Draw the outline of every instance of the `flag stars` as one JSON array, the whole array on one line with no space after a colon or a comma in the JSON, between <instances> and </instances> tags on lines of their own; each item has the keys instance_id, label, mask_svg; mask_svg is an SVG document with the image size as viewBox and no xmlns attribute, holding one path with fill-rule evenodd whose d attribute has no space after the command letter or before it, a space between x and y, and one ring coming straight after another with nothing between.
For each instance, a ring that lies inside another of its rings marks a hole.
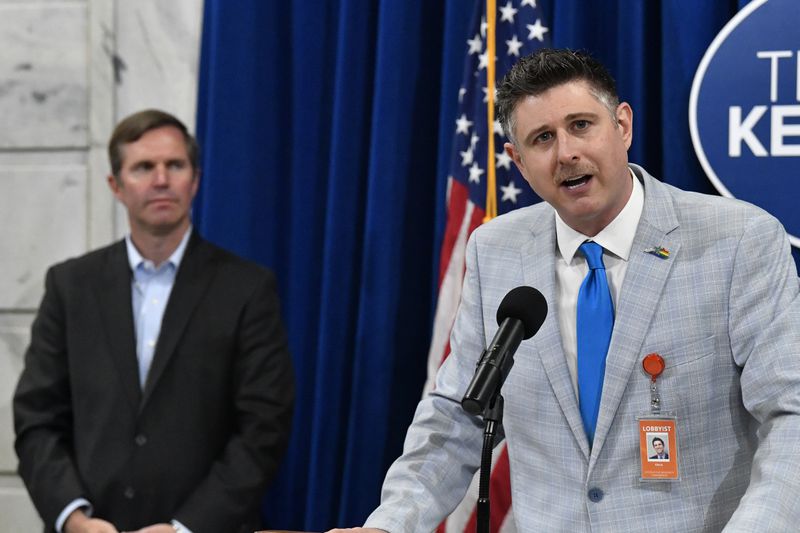
<instances>
[{"instance_id":1,"label":"flag stars","mask_svg":"<svg viewBox=\"0 0 800 533\"><path fill-rule=\"evenodd\" d=\"M517 203L517 196L523 192L523 189L517 188L514 182L510 181L508 185L500 187L502 194L501 201L510 201L515 204Z\"/></svg>"},{"instance_id":2,"label":"flag stars","mask_svg":"<svg viewBox=\"0 0 800 533\"><path fill-rule=\"evenodd\" d=\"M491 187L499 205L502 201L503 211L515 208L528 202L525 184L519 181L518 177L512 179L514 160L502 147L508 141L496 113L487 126L485 111L487 103L497 96L497 86L493 94L488 92L486 75L493 60L498 62L496 76L500 79L509 61L513 62L526 53L530 47L536 48L551 37L551 29L545 26L547 20L542 17L536 0L497 0L495 9L497 20L497 49L490 52L487 40L488 26L485 13L462 42L467 45L465 52L468 71L467 78L458 91L459 112L455 113L455 143L451 164L458 179L467 182L472 192L485 188L487 176L497 171L497 182ZM495 147L487 153L487 134Z\"/></svg>"},{"instance_id":3,"label":"flag stars","mask_svg":"<svg viewBox=\"0 0 800 533\"><path fill-rule=\"evenodd\" d=\"M502 126L499 120L495 119L493 122L493 132L498 135L503 135L503 131Z\"/></svg>"},{"instance_id":4,"label":"flag stars","mask_svg":"<svg viewBox=\"0 0 800 533\"><path fill-rule=\"evenodd\" d=\"M483 42L480 35L476 34L473 39L468 39L467 43L469 47L468 52L469 55L472 55L476 53L480 53L483 47Z\"/></svg>"},{"instance_id":5,"label":"flag stars","mask_svg":"<svg viewBox=\"0 0 800 533\"><path fill-rule=\"evenodd\" d=\"M469 169L469 175L468 182L480 183L480 176L486 172L478 166L477 162L473 162L472 166Z\"/></svg>"},{"instance_id":6,"label":"flag stars","mask_svg":"<svg viewBox=\"0 0 800 533\"><path fill-rule=\"evenodd\" d=\"M467 119L466 114L462 114L456 121L456 127L457 125L456 133L460 134L469 135L469 129L473 124L473 122Z\"/></svg>"},{"instance_id":7,"label":"flag stars","mask_svg":"<svg viewBox=\"0 0 800 533\"><path fill-rule=\"evenodd\" d=\"M518 10L513 7L511 0L509 0L505 6L500 8L501 14L501 21L507 21L513 24L514 20L514 17L518 11Z\"/></svg>"},{"instance_id":8,"label":"flag stars","mask_svg":"<svg viewBox=\"0 0 800 533\"><path fill-rule=\"evenodd\" d=\"M478 69L480 70L488 67L488 50L479 55L479 62Z\"/></svg>"},{"instance_id":9,"label":"flag stars","mask_svg":"<svg viewBox=\"0 0 800 533\"><path fill-rule=\"evenodd\" d=\"M537 19L533 25L526 25L529 31L528 40L536 39L543 43L544 40L544 34L550 30L541 24L541 19Z\"/></svg>"},{"instance_id":10,"label":"flag stars","mask_svg":"<svg viewBox=\"0 0 800 533\"><path fill-rule=\"evenodd\" d=\"M507 170L511 170L511 164L512 160L510 156L506 153L505 149L500 152L495 154L496 156L496 166L504 168Z\"/></svg>"},{"instance_id":11,"label":"flag stars","mask_svg":"<svg viewBox=\"0 0 800 533\"><path fill-rule=\"evenodd\" d=\"M468 166L473 163L474 154L472 146L465 151L459 152L462 158L461 163L462 166Z\"/></svg>"},{"instance_id":12,"label":"flag stars","mask_svg":"<svg viewBox=\"0 0 800 533\"><path fill-rule=\"evenodd\" d=\"M508 48L507 55L510 55L518 57L520 56L520 48L525 44L521 41L519 41L516 35L513 35L511 40L505 40Z\"/></svg>"}]
</instances>

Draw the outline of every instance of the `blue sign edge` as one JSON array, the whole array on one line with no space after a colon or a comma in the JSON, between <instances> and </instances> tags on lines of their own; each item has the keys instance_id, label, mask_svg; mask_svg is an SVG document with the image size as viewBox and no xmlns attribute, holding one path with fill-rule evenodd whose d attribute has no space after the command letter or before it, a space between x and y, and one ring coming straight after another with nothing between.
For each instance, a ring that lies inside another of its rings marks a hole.
<instances>
[{"instance_id":1,"label":"blue sign edge","mask_svg":"<svg viewBox=\"0 0 800 533\"><path fill-rule=\"evenodd\" d=\"M707 177L720 194L726 197L735 198L719 178L711 166L704 151L699 134L697 120L697 105L701 86L710 62L722 44L736 27L756 10L764 5L769 0L753 0L739 11L722 29L714 39L706 51L698 67L694 77L690 93L689 106L689 125L691 138L695 153ZM800 248L800 238L788 234L790 242L794 247Z\"/></svg>"}]
</instances>

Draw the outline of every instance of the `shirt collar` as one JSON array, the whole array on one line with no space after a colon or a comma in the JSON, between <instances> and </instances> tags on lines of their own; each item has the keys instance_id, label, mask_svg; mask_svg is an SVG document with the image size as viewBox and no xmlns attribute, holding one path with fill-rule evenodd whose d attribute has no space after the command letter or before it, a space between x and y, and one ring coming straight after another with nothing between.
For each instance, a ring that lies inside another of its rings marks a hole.
<instances>
[{"instance_id":1,"label":"shirt collar","mask_svg":"<svg viewBox=\"0 0 800 533\"><path fill-rule=\"evenodd\" d=\"M571 264L572 260L580 245L588 239L598 243L606 249L627 262L644 205L644 193L643 186L629 168L633 182L633 187L631 195L624 207L617 217L594 237L588 237L568 226L556 211L556 231L558 247L562 257L567 264Z\"/></svg>"},{"instance_id":2,"label":"shirt collar","mask_svg":"<svg viewBox=\"0 0 800 533\"><path fill-rule=\"evenodd\" d=\"M152 261L144 258L140 253L132 241L130 233L125 236L128 259L131 270L135 272L140 265L154 269L155 267ZM163 264L169 264L173 266L175 270L179 267L186 249L192 230L192 226L190 225L176 249Z\"/></svg>"}]
</instances>

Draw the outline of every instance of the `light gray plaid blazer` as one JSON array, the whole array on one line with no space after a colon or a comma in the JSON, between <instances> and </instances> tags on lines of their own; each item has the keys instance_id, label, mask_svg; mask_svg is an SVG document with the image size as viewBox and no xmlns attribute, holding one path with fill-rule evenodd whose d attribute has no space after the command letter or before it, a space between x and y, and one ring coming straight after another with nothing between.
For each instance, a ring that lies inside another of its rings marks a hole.
<instances>
[{"instance_id":1,"label":"light gray plaid blazer","mask_svg":"<svg viewBox=\"0 0 800 533\"><path fill-rule=\"evenodd\" d=\"M645 203L617 308L594 444L590 451L564 356L556 313L554 210L546 204L520 209L479 227L469 240L463 297L451 338L452 353L438 374L435 391L420 402L402 454L387 473L380 506L366 523L393 533L431 531L459 503L480 460L482 421L463 412L459 403L474 372L477 359L496 331L495 311L506 292L519 285L538 287L550 304L549 316L535 338L522 342L503 390L505 405L504 427L510 462L514 518L520 532L628 532L800 531L800 301L797 272L785 231L772 216L744 202L686 192L659 182L638 166L630 165L645 188ZM644 355L658 351L667 363L659 384L663 409L678 414L679 483L640 483L637 416L649 408L649 382L640 365ZM643 251L658 245L671 251L666 260Z\"/></svg>"}]
</instances>

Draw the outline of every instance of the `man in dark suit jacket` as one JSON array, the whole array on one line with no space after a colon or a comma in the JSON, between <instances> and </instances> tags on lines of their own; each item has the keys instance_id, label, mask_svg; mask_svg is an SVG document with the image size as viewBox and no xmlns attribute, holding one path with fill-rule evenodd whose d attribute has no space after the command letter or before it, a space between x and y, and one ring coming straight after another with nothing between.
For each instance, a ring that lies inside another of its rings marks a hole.
<instances>
[{"instance_id":1,"label":"man in dark suit jacket","mask_svg":"<svg viewBox=\"0 0 800 533\"><path fill-rule=\"evenodd\" d=\"M127 209L131 231L125 240L51 268L14 399L14 413L19 471L47 529L67 532L111 532L139 530L143 533L251 531L259 527L259 502L267 484L275 472L288 440L294 393L293 374L272 273L206 242L191 227L190 207L198 186L198 147L179 119L152 109L131 116L119 123L109 144L112 173L107 180L115 196Z\"/></svg>"},{"instance_id":2,"label":"man in dark suit jacket","mask_svg":"<svg viewBox=\"0 0 800 533\"><path fill-rule=\"evenodd\" d=\"M656 453L648 458L654 460L669 460L669 454L665 450L665 444L663 440L659 437L654 437L651 442L653 448Z\"/></svg>"}]
</instances>

